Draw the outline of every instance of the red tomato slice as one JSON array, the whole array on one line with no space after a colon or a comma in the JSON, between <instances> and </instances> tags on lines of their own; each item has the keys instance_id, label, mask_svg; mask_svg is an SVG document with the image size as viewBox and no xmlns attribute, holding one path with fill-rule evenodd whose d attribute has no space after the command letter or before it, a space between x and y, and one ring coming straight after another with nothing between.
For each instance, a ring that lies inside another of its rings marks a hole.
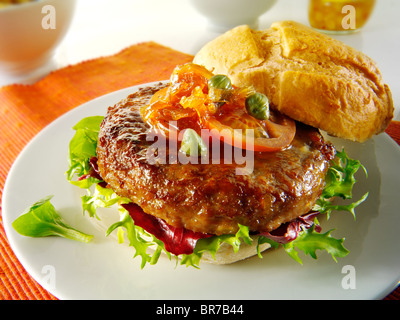
<instances>
[{"instance_id":1,"label":"red tomato slice","mask_svg":"<svg viewBox=\"0 0 400 320\"><path fill-rule=\"evenodd\" d=\"M261 121L255 119L249 115L240 111L229 115L220 117L209 117L205 122L213 135L217 135L219 139L236 147L253 151L267 152L278 151L288 147L294 138L296 131L296 126L295 121L281 114L274 114L274 121L268 120Z\"/></svg>"},{"instance_id":2,"label":"red tomato slice","mask_svg":"<svg viewBox=\"0 0 400 320\"><path fill-rule=\"evenodd\" d=\"M229 99L221 104L211 99L208 93L208 81L213 74L201 66L190 63L176 67L171 77L170 85L154 94L149 104L141 109L141 114L144 120L151 126L160 130L168 137L170 128L168 123L175 122L174 130L181 130L185 128L191 128L198 132L203 128L211 130L211 134L217 137L225 142L238 148L264 152L279 151L289 146L295 136L296 128L295 122L289 118L271 110L270 115L270 120L258 120L247 113L244 102L249 91L236 88L229 95Z\"/></svg>"}]
</instances>

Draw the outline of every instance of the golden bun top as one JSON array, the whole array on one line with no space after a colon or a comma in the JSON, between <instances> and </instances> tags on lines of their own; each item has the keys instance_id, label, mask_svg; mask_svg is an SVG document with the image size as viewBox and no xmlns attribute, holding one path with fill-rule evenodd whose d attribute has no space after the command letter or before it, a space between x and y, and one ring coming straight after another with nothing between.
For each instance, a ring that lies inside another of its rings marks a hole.
<instances>
[{"instance_id":1,"label":"golden bun top","mask_svg":"<svg viewBox=\"0 0 400 320\"><path fill-rule=\"evenodd\" d=\"M234 28L205 45L196 55L193 62L204 66L215 74L224 74L230 77L232 82L238 86L252 86L258 91L267 95L272 107L294 119L325 131L331 135L355 141L362 142L384 131L393 117L393 103L391 93L374 61L361 52L341 42L301 24L291 21L274 22L268 30L256 31L245 25Z\"/></svg>"}]
</instances>

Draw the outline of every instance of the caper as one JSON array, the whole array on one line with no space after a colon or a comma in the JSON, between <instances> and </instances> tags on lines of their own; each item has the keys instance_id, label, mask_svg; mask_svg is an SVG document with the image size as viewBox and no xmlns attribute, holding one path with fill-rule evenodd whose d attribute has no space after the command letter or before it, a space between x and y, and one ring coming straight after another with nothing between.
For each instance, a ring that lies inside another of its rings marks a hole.
<instances>
[{"instance_id":1,"label":"caper","mask_svg":"<svg viewBox=\"0 0 400 320\"><path fill-rule=\"evenodd\" d=\"M228 101L229 101L230 98L232 93L232 88L233 90L232 84L230 80L227 76L223 75L216 75L209 79L208 84L209 91L208 95L210 99L214 104L216 108L218 108Z\"/></svg>"},{"instance_id":2,"label":"caper","mask_svg":"<svg viewBox=\"0 0 400 320\"><path fill-rule=\"evenodd\" d=\"M257 119L262 120L267 120L269 117L269 101L267 96L261 93L257 93L259 92L253 94L246 98L245 104L247 112L252 116Z\"/></svg>"},{"instance_id":3,"label":"caper","mask_svg":"<svg viewBox=\"0 0 400 320\"><path fill-rule=\"evenodd\" d=\"M209 79L208 84L209 88L219 89L228 90L232 89L232 84L230 78L225 75L214 75L213 77Z\"/></svg>"},{"instance_id":4,"label":"caper","mask_svg":"<svg viewBox=\"0 0 400 320\"><path fill-rule=\"evenodd\" d=\"M194 156L194 157L207 155L208 150L207 147L201 137L197 134L195 130L188 128L184 132L181 144L180 151L189 156Z\"/></svg>"}]
</instances>

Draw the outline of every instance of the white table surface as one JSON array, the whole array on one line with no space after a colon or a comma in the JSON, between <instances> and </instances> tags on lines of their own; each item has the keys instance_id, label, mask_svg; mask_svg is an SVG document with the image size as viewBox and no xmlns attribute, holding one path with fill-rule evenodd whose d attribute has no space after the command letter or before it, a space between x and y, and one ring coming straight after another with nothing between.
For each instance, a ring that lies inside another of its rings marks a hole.
<instances>
[{"instance_id":1,"label":"white table surface","mask_svg":"<svg viewBox=\"0 0 400 320\"><path fill-rule=\"evenodd\" d=\"M144 41L154 41L180 51L194 55L205 43L219 35L219 33L210 30L206 20L185 0L78 0L75 15L71 26L66 36L57 49L54 59L54 68L58 68L85 60L116 53L127 46ZM392 91L396 109L396 119L400 121L400 56L400 0L378 0L375 10L370 20L361 32L349 35L336 37L348 44L364 52L377 62L386 82ZM295 20L308 25L307 8L308 0L278 0L277 4L260 18L260 29L268 28L272 22L280 20ZM3 80L2 85L9 84Z\"/></svg>"}]
</instances>

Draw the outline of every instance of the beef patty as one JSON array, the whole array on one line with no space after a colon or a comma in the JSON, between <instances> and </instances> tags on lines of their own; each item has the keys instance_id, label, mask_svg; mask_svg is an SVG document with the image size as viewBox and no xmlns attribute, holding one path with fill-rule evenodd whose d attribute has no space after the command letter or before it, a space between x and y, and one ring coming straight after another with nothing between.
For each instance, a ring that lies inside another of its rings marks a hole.
<instances>
[{"instance_id":1,"label":"beef patty","mask_svg":"<svg viewBox=\"0 0 400 320\"><path fill-rule=\"evenodd\" d=\"M333 158L335 151L332 145L326 142L316 129L297 123L296 135L289 149L277 152L255 153L253 173L238 176L236 169L238 165L232 164L170 164L151 163L146 156L147 150L154 141L145 141L151 129L142 119L139 112L140 107L146 104L154 93L165 85L161 83L156 85L142 88L114 106L110 107L101 126L97 150L99 170L103 179L118 195L129 198L136 203L147 213L159 217L174 227L183 227L193 231L219 235L235 233L238 229L238 224L247 225L251 231L258 232L272 231L283 223L288 222L310 211L313 205L320 195L324 186L325 176L329 166L329 160Z\"/></svg>"}]
</instances>

